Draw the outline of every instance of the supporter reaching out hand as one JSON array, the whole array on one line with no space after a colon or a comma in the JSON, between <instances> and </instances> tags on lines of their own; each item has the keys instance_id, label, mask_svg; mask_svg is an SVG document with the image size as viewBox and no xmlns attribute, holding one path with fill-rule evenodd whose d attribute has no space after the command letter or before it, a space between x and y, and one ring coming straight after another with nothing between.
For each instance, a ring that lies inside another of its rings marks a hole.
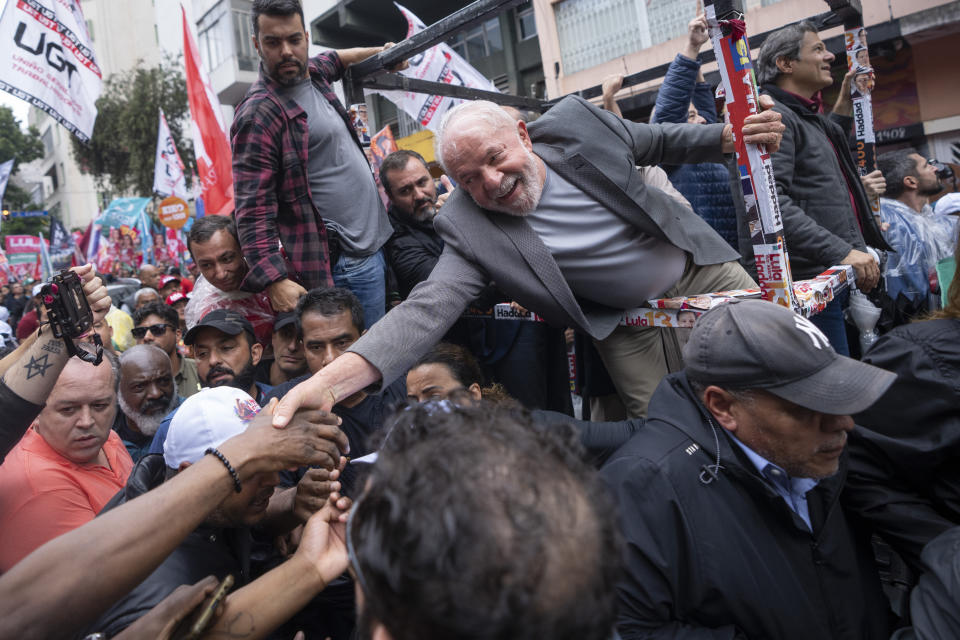
<instances>
[{"instance_id":1,"label":"supporter reaching out hand","mask_svg":"<svg viewBox=\"0 0 960 640\"><path fill-rule=\"evenodd\" d=\"M837 115L844 116L851 116L853 112L851 93L851 84L857 71L857 67L855 66L844 75L839 91L837 99L833 107L832 112Z\"/></svg>"},{"instance_id":2,"label":"supporter reaching out hand","mask_svg":"<svg viewBox=\"0 0 960 640\"><path fill-rule=\"evenodd\" d=\"M283 434L279 434L271 425L278 402L274 398L251 422L245 432L223 444L221 450L230 461L248 461L254 472L271 472L301 466L313 466L331 470L339 466L342 454L350 452L346 435L339 428L340 418L328 412L308 409L301 409L294 414Z\"/></svg>"},{"instance_id":3,"label":"supporter reaching out hand","mask_svg":"<svg viewBox=\"0 0 960 640\"><path fill-rule=\"evenodd\" d=\"M624 117L615 99L615 94L622 88L624 77L621 73L608 75L602 82L602 100L603 108L620 117Z\"/></svg>"},{"instance_id":4,"label":"supporter reaching out hand","mask_svg":"<svg viewBox=\"0 0 960 640\"><path fill-rule=\"evenodd\" d=\"M169 640L178 625L204 603L217 587L219 581L213 576L209 576L192 585L182 585L125 630L114 636L115 640ZM214 616L219 615L215 611Z\"/></svg>"},{"instance_id":5,"label":"supporter reaching out hand","mask_svg":"<svg viewBox=\"0 0 960 640\"><path fill-rule=\"evenodd\" d=\"M436 208L439 210L450 196L455 189L455 187L449 178L445 174L440 177L441 184L445 187L446 192L438 196L436 203Z\"/></svg>"},{"instance_id":6,"label":"supporter reaching out hand","mask_svg":"<svg viewBox=\"0 0 960 640\"><path fill-rule=\"evenodd\" d=\"M688 23L688 42L681 54L692 60L697 60L701 48L703 44L709 41L709 33L705 13L701 13Z\"/></svg>"},{"instance_id":7,"label":"supporter reaching out hand","mask_svg":"<svg viewBox=\"0 0 960 640\"><path fill-rule=\"evenodd\" d=\"M210 631L211 637L230 632L232 637L263 638L302 608L331 582L346 570L349 562L346 544L346 523L353 501L336 493L331 493L322 509L308 520L297 550L290 559L243 588L229 595L224 603L224 610L217 623Z\"/></svg>"}]
</instances>

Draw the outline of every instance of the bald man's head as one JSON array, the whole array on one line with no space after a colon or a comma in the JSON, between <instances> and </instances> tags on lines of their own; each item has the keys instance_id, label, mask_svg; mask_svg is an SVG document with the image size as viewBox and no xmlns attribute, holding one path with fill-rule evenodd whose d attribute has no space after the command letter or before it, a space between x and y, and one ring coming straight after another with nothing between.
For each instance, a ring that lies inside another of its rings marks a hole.
<instances>
[{"instance_id":1,"label":"bald man's head","mask_svg":"<svg viewBox=\"0 0 960 640\"><path fill-rule=\"evenodd\" d=\"M124 352L120 358L121 380L118 400L121 408L128 419L130 426L144 435L153 435L166 415L175 407L177 398L177 390L170 358L162 349L154 345L135 345Z\"/></svg>"},{"instance_id":2,"label":"bald man's head","mask_svg":"<svg viewBox=\"0 0 960 640\"><path fill-rule=\"evenodd\" d=\"M144 264L140 269L138 275L139 278L143 287L157 289L161 272L156 266L149 264Z\"/></svg>"}]
</instances>

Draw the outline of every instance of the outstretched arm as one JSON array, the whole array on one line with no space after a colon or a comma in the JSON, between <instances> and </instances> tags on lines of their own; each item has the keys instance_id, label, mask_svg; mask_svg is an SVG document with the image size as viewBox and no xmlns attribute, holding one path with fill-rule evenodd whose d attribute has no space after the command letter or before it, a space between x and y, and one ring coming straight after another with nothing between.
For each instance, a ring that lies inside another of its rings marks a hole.
<instances>
[{"instance_id":1,"label":"outstretched arm","mask_svg":"<svg viewBox=\"0 0 960 640\"><path fill-rule=\"evenodd\" d=\"M187 469L151 491L40 547L0 578L0 637L33 638L62 637L92 622L124 594L145 579L234 489L234 482L222 462L207 455ZM273 405L268 405L245 431L218 447L238 473L242 484L257 474L313 464L333 469L347 443L345 434L335 425L336 417L315 412L299 412L283 431L271 427Z\"/></svg>"},{"instance_id":2,"label":"outstretched arm","mask_svg":"<svg viewBox=\"0 0 960 640\"><path fill-rule=\"evenodd\" d=\"M305 606L332 581L343 573L349 564L345 540L345 525L351 504L349 499L332 493L324 507L308 520L298 550L289 560L265 574L255 581L227 597L223 613L208 633L209 637L243 638L249 640L266 637L269 633Z\"/></svg>"}]
</instances>

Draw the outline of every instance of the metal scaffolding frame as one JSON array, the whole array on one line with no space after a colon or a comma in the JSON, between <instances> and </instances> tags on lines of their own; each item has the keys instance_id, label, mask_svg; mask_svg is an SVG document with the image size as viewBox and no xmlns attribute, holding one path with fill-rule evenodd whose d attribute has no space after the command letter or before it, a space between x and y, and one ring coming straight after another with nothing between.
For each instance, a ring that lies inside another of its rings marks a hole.
<instances>
[{"instance_id":1,"label":"metal scaffolding frame","mask_svg":"<svg viewBox=\"0 0 960 640\"><path fill-rule=\"evenodd\" d=\"M521 4L527 0L478 0L440 20L388 50L348 67L343 82L344 89L348 104L363 102L363 89L400 90L474 100L484 99L503 105L538 111L546 111L562 97L545 100L411 78L388 71L395 65L444 41L454 34L482 22L492 16ZM862 20L862 8L860 0L826 0L829 11L807 18L821 31L840 26L849 26ZM626 88L664 77L669 66L668 62L624 77L622 88ZM757 50L773 31L747 36L751 49ZM601 85L596 85L574 93L586 99L598 98L602 93ZM715 62L713 50L707 50L700 54L701 63Z\"/></svg>"}]
</instances>

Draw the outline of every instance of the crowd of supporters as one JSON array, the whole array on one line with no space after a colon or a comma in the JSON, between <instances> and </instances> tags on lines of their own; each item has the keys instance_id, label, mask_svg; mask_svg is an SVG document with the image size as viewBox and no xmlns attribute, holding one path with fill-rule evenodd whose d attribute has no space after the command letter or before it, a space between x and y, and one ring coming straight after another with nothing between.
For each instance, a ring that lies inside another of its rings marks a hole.
<instances>
[{"instance_id":1,"label":"crowd of supporters","mask_svg":"<svg viewBox=\"0 0 960 640\"><path fill-rule=\"evenodd\" d=\"M649 300L757 288L757 273L729 124L724 124L697 58L708 37L703 15L690 21L687 41L670 66L649 124L622 119L614 97L623 77L604 81L603 108L572 96L538 115L479 101L447 111L436 134L437 167L413 151L394 151L378 168L386 205L344 109L330 87L350 65L390 46L329 51L309 60L303 14L298 0L255 0L251 24L262 67L232 126L237 212L197 218L189 232L190 274L141 264L134 289L119 288L89 265L77 266L91 329L77 339L53 330L44 283L5 284L0 304L0 637L9 638L517 638L934 639L960 636L960 289L956 183L942 165L911 148L882 153L877 171L860 176L850 151L853 69L843 77L832 109L823 104L834 58L811 23L793 24L769 35L755 60L761 110L744 123L743 138L770 151L794 279L812 278L834 265L849 265L853 282L810 318L752 295L676 316L679 328L632 326L620 319ZM861 340L852 301L876 309L878 339Z\"/></svg>"}]
</instances>

